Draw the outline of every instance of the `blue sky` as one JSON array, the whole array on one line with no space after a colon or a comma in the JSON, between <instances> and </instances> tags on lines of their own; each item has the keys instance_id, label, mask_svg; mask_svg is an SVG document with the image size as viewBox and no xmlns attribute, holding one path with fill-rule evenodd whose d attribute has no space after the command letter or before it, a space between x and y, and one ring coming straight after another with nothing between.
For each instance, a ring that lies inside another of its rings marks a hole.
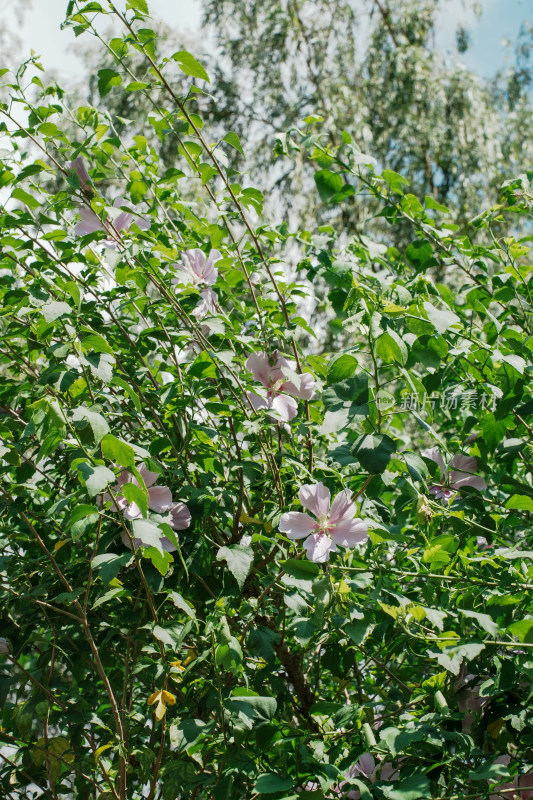
<instances>
[{"instance_id":1,"label":"blue sky","mask_svg":"<svg viewBox=\"0 0 533 800\"><path fill-rule=\"evenodd\" d=\"M498 68L508 63L510 57L502 43L504 39L514 40L524 19L528 18L533 23L533 0L479 0L484 13L479 20L468 8L472 4L467 0L446 0L439 18L437 41L439 48L455 58L455 31L458 24L463 24L471 31L472 49L458 58L469 68L484 76L489 76ZM23 44L20 60L27 56L32 48L43 56L43 67L52 69L64 80L71 76L79 77L83 74L81 61L76 55L75 39L69 31L60 32L59 27L64 15L67 0L34 0L31 10L27 12L25 22L21 29L12 21L11 29L17 30ZM195 40L200 41L200 0L149 0L149 6L153 14L174 27L191 33L191 50ZM353 0L356 5L362 0Z\"/></svg>"},{"instance_id":2,"label":"blue sky","mask_svg":"<svg viewBox=\"0 0 533 800\"><path fill-rule=\"evenodd\" d=\"M483 12L479 19L462 8L462 3L458 1L450 4L449 11L443 13L440 23L439 44L443 50L452 53L455 48L455 30L459 22L464 23L471 33L472 47L464 54L458 57L468 68L484 76L490 76L499 68L509 63L513 52L504 46L504 40L515 40L522 23L526 18L533 24L533 0L482 0L481 4Z\"/></svg>"}]
</instances>

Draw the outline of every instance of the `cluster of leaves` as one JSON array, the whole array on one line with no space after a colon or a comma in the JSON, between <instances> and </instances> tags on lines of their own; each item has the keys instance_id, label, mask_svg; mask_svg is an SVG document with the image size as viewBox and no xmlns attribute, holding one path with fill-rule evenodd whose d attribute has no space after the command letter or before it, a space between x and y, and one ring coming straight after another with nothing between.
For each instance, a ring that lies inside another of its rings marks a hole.
<instances>
[{"instance_id":1,"label":"cluster of leaves","mask_svg":"<svg viewBox=\"0 0 533 800\"><path fill-rule=\"evenodd\" d=\"M527 174L503 185L500 204L479 214L467 229L458 229L449 210L429 195L422 205L401 175L378 167L343 133L338 145L312 121L280 139L279 156L308 162L316 184L316 201L331 206L370 196L388 226L410 231L406 247L387 247L359 235L341 245L334 226L299 232L261 218L263 195L228 163L228 155L243 148L232 130L212 144L196 111L208 75L191 53L158 58L145 0L128 0L124 12L111 3L70 0L66 20L78 36L99 35L100 20L112 14L125 32L106 45L114 66L98 77L100 94L125 91L152 100L149 135L119 132L111 116L95 107L70 108L64 92L26 71L4 75L12 99L0 107L6 144L1 163L0 350L0 697L0 782L5 796L102 800L263 798L306 800L344 796L397 800L488 796L527 773L533 746L531 708L522 701L531 694L533 473L531 445L533 402L532 274L527 243L508 232L528 225L533 197ZM303 548L278 531L281 514L299 510L298 489L321 481L335 493L349 489L371 533L363 545L336 551L325 565L305 560ZM320 388L289 423L271 407L255 412L247 393L264 391L244 365L251 353L280 350L293 364L293 378L310 371ZM459 491L448 504L430 493L445 478L423 451L435 445L446 462L459 453L474 457L488 489ZM176 265L193 249L218 252L215 306L199 315L199 287L179 285ZM317 280L328 286L329 325L347 344L340 353L302 346L314 333L301 311ZM190 510L192 525L175 535L168 516L152 509L146 468ZM115 228L110 192L119 187L134 216L129 230ZM139 510L130 520L116 504L117 480L126 469L134 478L121 491ZM352 768L365 752L392 768L365 775ZM75 234L79 213L90 209L100 223L91 234ZM174 138L177 160L171 169L160 159L158 141ZM281 267L297 253L299 282L289 280ZM89 169L89 182L68 164L81 155ZM166 79L166 68L179 65L181 84ZM146 60L142 77L132 69L140 54Z\"/></svg>"}]
</instances>

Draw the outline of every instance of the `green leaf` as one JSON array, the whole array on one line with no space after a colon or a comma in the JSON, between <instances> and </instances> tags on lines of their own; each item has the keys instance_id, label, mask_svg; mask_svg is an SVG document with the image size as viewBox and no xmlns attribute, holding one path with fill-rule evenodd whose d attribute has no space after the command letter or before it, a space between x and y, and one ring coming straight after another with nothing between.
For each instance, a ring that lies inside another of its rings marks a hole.
<instances>
[{"instance_id":1,"label":"green leaf","mask_svg":"<svg viewBox=\"0 0 533 800\"><path fill-rule=\"evenodd\" d=\"M229 547L221 547L217 554L217 561L226 561L228 568L237 581L240 589L242 589L245 581L250 571L254 559L253 551L247 547L243 547L239 545Z\"/></svg>"},{"instance_id":2,"label":"green leaf","mask_svg":"<svg viewBox=\"0 0 533 800\"><path fill-rule=\"evenodd\" d=\"M408 451L404 451L402 455L404 459L409 473L413 480L424 482L428 475L428 469L424 461L418 454Z\"/></svg>"},{"instance_id":3,"label":"green leaf","mask_svg":"<svg viewBox=\"0 0 533 800\"><path fill-rule=\"evenodd\" d=\"M196 619L196 613L193 607L185 600L181 594L176 591L170 591L169 596L176 607L180 609L186 613L192 620Z\"/></svg>"},{"instance_id":4,"label":"green leaf","mask_svg":"<svg viewBox=\"0 0 533 800\"><path fill-rule=\"evenodd\" d=\"M145 547L153 547L162 554L164 553L161 543L162 534L158 526L154 523L148 520L140 519L136 519L132 521L133 534L134 538L138 538Z\"/></svg>"},{"instance_id":5,"label":"green leaf","mask_svg":"<svg viewBox=\"0 0 533 800\"><path fill-rule=\"evenodd\" d=\"M326 169L315 172L314 178L321 200L326 202L340 191L343 186L343 180L341 175Z\"/></svg>"},{"instance_id":6,"label":"green leaf","mask_svg":"<svg viewBox=\"0 0 533 800\"><path fill-rule=\"evenodd\" d=\"M126 567L133 561L133 557L131 553L122 553L120 556L115 553L104 553L94 557L91 563L93 569L98 570L100 577L104 583L108 583L117 577L121 567Z\"/></svg>"},{"instance_id":7,"label":"green leaf","mask_svg":"<svg viewBox=\"0 0 533 800\"><path fill-rule=\"evenodd\" d=\"M353 356L349 354L343 354L328 363L327 378L328 384L334 384L350 378L354 375L358 365L357 359Z\"/></svg>"},{"instance_id":8,"label":"green leaf","mask_svg":"<svg viewBox=\"0 0 533 800\"><path fill-rule=\"evenodd\" d=\"M508 626L507 631L512 635L517 637L520 642L533 643L533 619L525 619L523 620L519 620Z\"/></svg>"},{"instance_id":9,"label":"green leaf","mask_svg":"<svg viewBox=\"0 0 533 800\"><path fill-rule=\"evenodd\" d=\"M507 766L499 763L494 762L490 764L485 764L478 770L469 772L469 778L474 781L490 780L495 781L500 778L509 778L510 776L509 770Z\"/></svg>"},{"instance_id":10,"label":"green leaf","mask_svg":"<svg viewBox=\"0 0 533 800\"><path fill-rule=\"evenodd\" d=\"M164 628L159 625L156 625L153 630L154 637L174 650L178 652L184 637L192 624L188 622L186 628L184 625L178 624L171 625Z\"/></svg>"},{"instance_id":11,"label":"green leaf","mask_svg":"<svg viewBox=\"0 0 533 800\"><path fill-rule=\"evenodd\" d=\"M11 195L11 199L20 201L29 207L34 209L40 207L41 204L39 200L38 200L28 193L21 188L17 186L13 191Z\"/></svg>"},{"instance_id":12,"label":"green leaf","mask_svg":"<svg viewBox=\"0 0 533 800\"><path fill-rule=\"evenodd\" d=\"M147 0L128 0L127 7L143 15L148 15L149 11L147 3Z\"/></svg>"},{"instance_id":13,"label":"green leaf","mask_svg":"<svg viewBox=\"0 0 533 800\"><path fill-rule=\"evenodd\" d=\"M327 386L323 393L323 401L327 408L331 410L337 410L349 403L349 407L350 415L366 415L369 413L368 402L368 379L365 373L361 373L352 377L336 383Z\"/></svg>"},{"instance_id":14,"label":"green leaf","mask_svg":"<svg viewBox=\"0 0 533 800\"><path fill-rule=\"evenodd\" d=\"M391 785L383 787L382 791L389 800L422 800L422 798L431 798L430 784L426 776L422 774L417 774L397 783L395 782Z\"/></svg>"},{"instance_id":15,"label":"green leaf","mask_svg":"<svg viewBox=\"0 0 533 800\"><path fill-rule=\"evenodd\" d=\"M402 193L403 191L402 187L405 185L409 185L409 181L401 175L391 170L384 170L382 174L383 179L385 180L392 190L393 192Z\"/></svg>"},{"instance_id":16,"label":"green leaf","mask_svg":"<svg viewBox=\"0 0 533 800\"><path fill-rule=\"evenodd\" d=\"M367 434L359 437L354 444L351 451L358 460L363 468L372 474L376 474L384 472L390 460L392 453L396 451L396 443L387 434Z\"/></svg>"},{"instance_id":17,"label":"green leaf","mask_svg":"<svg viewBox=\"0 0 533 800\"><path fill-rule=\"evenodd\" d=\"M85 337L81 342L82 351L85 353L92 351L99 353L107 353L113 357L113 350L107 342L101 335L93 333Z\"/></svg>"},{"instance_id":18,"label":"green leaf","mask_svg":"<svg viewBox=\"0 0 533 800\"><path fill-rule=\"evenodd\" d=\"M108 94L114 86L119 86L122 82L122 78L120 74L114 70L106 68L98 70L98 89L100 96L104 96Z\"/></svg>"},{"instance_id":19,"label":"green leaf","mask_svg":"<svg viewBox=\"0 0 533 800\"><path fill-rule=\"evenodd\" d=\"M233 669L237 667L242 663L243 657L242 649L239 642L235 637L231 636L228 642L222 644L217 647L215 655L215 663L220 666L226 669Z\"/></svg>"},{"instance_id":20,"label":"green leaf","mask_svg":"<svg viewBox=\"0 0 533 800\"><path fill-rule=\"evenodd\" d=\"M239 138L237 134L233 131L229 131L223 138L223 140L232 146L236 150L244 157L244 152Z\"/></svg>"},{"instance_id":21,"label":"green leaf","mask_svg":"<svg viewBox=\"0 0 533 800\"><path fill-rule=\"evenodd\" d=\"M113 472L105 466L99 465L92 465L86 462L83 462L77 465L77 469L81 474L89 495L94 496L101 492L111 483L115 482L115 476Z\"/></svg>"},{"instance_id":22,"label":"green leaf","mask_svg":"<svg viewBox=\"0 0 533 800\"><path fill-rule=\"evenodd\" d=\"M284 778L274 773L263 773L258 778L254 786L254 791L260 794L270 794L282 791L287 791L293 787L293 782L289 779Z\"/></svg>"},{"instance_id":23,"label":"green leaf","mask_svg":"<svg viewBox=\"0 0 533 800\"><path fill-rule=\"evenodd\" d=\"M150 83L135 81L133 81L125 86L125 91L130 92L140 91L146 89L150 87Z\"/></svg>"},{"instance_id":24,"label":"green leaf","mask_svg":"<svg viewBox=\"0 0 533 800\"><path fill-rule=\"evenodd\" d=\"M438 333L442 335L444 333L453 325L463 327L458 316L448 309L443 309L437 308L428 302L424 302L423 306L429 320L435 328Z\"/></svg>"},{"instance_id":25,"label":"green leaf","mask_svg":"<svg viewBox=\"0 0 533 800\"><path fill-rule=\"evenodd\" d=\"M275 698L267 696L258 696L248 689L243 688L239 689L235 689L224 705L231 711L244 711L247 715L251 713L258 718L266 721L274 718L277 708L277 702Z\"/></svg>"},{"instance_id":26,"label":"green leaf","mask_svg":"<svg viewBox=\"0 0 533 800\"><path fill-rule=\"evenodd\" d=\"M135 466L135 456L133 448L128 444L110 433L106 433L101 442L102 453L103 457L112 461L123 467L131 467Z\"/></svg>"},{"instance_id":27,"label":"green leaf","mask_svg":"<svg viewBox=\"0 0 533 800\"><path fill-rule=\"evenodd\" d=\"M41 306L40 310L45 319L48 323L52 322L64 315L70 315L72 312L72 308L67 303L60 301L51 301Z\"/></svg>"},{"instance_id":28,"label":"green leaf","mask_svg":"<svg viewBox=\"0 0 533 800\"><path fill-rule=\"evenodd\" d=\"M528 496L523 495L513 494L507 501L505 505L506 509L522 510L529 511L533 511L533 498Z\"/></svg>"},{"instance_id":29,"label":"green leaf","mask_svg":"<svg viewBox=\"0 0 533 800\"><path fill-rule=\"evenodd\" d=\"M403 365L406 363L408 355L407 347L398 334L393 329L389 329L376 339L375 348L376 354L386 362L389 363L397 362Z\"/></svg>"},{"instance_id":30,"label":"green leaf","mask_svg":"<svg viewBox=\"0 0 533 800\"><path fill-rule=\"evenodd\" d=\"M96 353L85 356L92 374L101 380L105 383L109 383L113 376L113 366L115 362L115 359L107 353Z\"/></svg>"},{"instance_id":31,"label":"green leaf","mask_svg":"<svg viewBox=\"0 0 533 800\"><path fill-rule=\"evenodd\" d=\"M131 596L129 591L123 587L114 587L97 599L94 603L92 607L94 609L112 599L126 595Z\"/></svg>"},{"instance_id":32,"label":"green leaf","mask_svg":"<svg viewBox=\"0 0 533 800\"><path fill-rule=\"evenodd\" d=\"M72 417L75 422L84 421L89 424L93 432L95 444L98 445L106 434L109 435L109 425L103 416L99 413L82 406L74 409Z\"/></svg>"},{"instance_id":33,"label":"green leaf","mask_svg":"<svg viewBox=\"0 0 533 800\"><path fill-rule=\"evenodd\" d=\"M306 560L290 559L285 561L281 561L280 564L285 573L299 580L312 581L320 574L320 568L318 564Z\"/></svg>"},{"instance_id":34,"label":"green leaf","mask_svg":"<svg viewBox=\"0 0 533 800\"><path fill-rule=\"evenodd\" d=\"M129 503L135 503L139 508L144 518L146 518L148 514L149 502L149 497L147 491L131 481L123 485L122 490L122 494Z\"/></svg>"},{"instance_id":35,"label":"green leaf","mask_svg":"<svg viewBox=\"0 0 533 800\"><path fill-rule=\"evenodd\" d=\"M179 67L183 73L189 76L204 80L209 83L210 79L208 74L203 66L196 59L192 54L186 51L178 51L172 55L172 59L178 63Z\"/></svg>"}]
</instances>

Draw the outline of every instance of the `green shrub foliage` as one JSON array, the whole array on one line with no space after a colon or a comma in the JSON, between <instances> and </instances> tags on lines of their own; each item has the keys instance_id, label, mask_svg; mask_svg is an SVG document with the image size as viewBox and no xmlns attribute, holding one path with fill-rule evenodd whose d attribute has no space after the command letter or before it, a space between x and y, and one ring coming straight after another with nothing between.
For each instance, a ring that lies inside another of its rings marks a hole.
<instances>
[{"instance_id":1,"label":"green shrub foliage","mask_svg":"<svg viewBox=\"0 0 533 800\"><path fill-rule=\"evenodd\" d=\"M527 796L533 789L531 688L533 632L532 602L533 410L532 268L528 254L532 193L526 172L502 187L500 203L459 229L446 206L411 194L407 179L358 151L347 132L331 138L313 116L278 137L278 157L314 168L317 209L366 198L392 232L401 225L408 243L403 249L366 237L364 222L350 239L329 225L306 231L271 225L262 215L263 194L246 180L245 144L232 130L215 142L198 114L198 96L217 91L199 60L186 50L158 58L145 0L115 4L70 0L65 23L81 38L94 34L115 64L97 74L101 97L135 94L151 102L149 137L97 107L72 108L62 88L43 85L35 60L2 75L9 93L1 109L0 347L0 777L3 798L178 800L369 798L401 800ZM174 138L178 155L173 167L160 165L158 141ZM111 41L100 33L110 16L118 25Z\"/></svg>"}]
</instances>

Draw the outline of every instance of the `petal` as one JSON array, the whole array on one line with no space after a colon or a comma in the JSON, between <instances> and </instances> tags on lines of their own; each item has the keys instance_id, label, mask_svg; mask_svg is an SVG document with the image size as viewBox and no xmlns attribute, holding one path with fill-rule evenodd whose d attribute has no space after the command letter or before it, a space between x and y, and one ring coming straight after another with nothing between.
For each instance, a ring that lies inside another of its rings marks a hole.
<instances>
[{"instance_id":1,"label":"petal","mask_svg":"<svg viewBox=\"0 0 533 800\"><path fill-rule=\"evenodd\" d=\"M382 766L380 772L380 780L385 781L390 781L398 777L398 772L390 762L385 762Z\"/></svg>"},{"instance_id":2,"label":"petal","mask_svg":"<svg viewBox=\"0 0 533 800\"><path fill-rule=\"evenodd\" d=\"M288 381L283 384L281 388L282 390L299 399L306 400L310 400L314 395L316 386L314 377L309 373L304 373L299 376L299 385L292 381Z\"/></svg>"},{"instance_id":3,"label":"petal","mask_svg":"<svg viewBox=\"0 0 533 800\"><path fill-rule=\"evenodd\" d=\"M105 230L103 223L90 208L83 206L80 210L80 221L75 225L74 232L77 235L87 235L101 230Z\"/></svg>"},{"instance_id":4,"label":"petal","mask_svg":"<svg viewBox=\"0 0 533 800\"><path fill-rule=\"evenodd\" d=\"M252 392L246 392L247 399L254 410L257 411L261 409L268 409L270 406L269 402L264 398Z\"/></svg>"},{"instance_id":5,"label":"petal","mask_svg":"<svg viewBox=\"0 0 533 800\"><path fill-rule=\"evenodd\" d=\"M277 394L273 399L271 405L278 413L283 420L290 421L296 416L298 407L296 401L288 395L282 394Z\"/></svg>"},{"instance_id":6,"label":"petal","mask_svg":"<svg viewBox=\"0 0 533 800\"><path fill-rule=\"evenodd\" d=\"M126 532L123 529L120 534L123 544L130 550L132 551L131 542ZM142 543L141 538L134 538L133 541L134 548L137 549Z\"/></svg>"},{"instance_id":7,"label":"petal","mask_svg":"<svg viewBox=\"0 0 533 800\"><path fill-rule=\"evenodd\" d=\"M373 757L370 753L363 753L359 758L355 765L350 769L356 770L356 774L360 774L364 776L369 780L371 780L376 767L375 761Z\"/></svg>"},{"instance_id":8,"label":"petal","mask_svg":"<svg viewBox=\"0 0 533 800\"><path fill-rule=\"evenodd\" d=\"M207 284L211 285L215 283L218 277L218 269L214 266L216 262L220 260L222 257L221 253L217 250L214 249L210 251L206 264L204 272L204 279Z\"/></svg>"},{"instance_id":9,"label":"petal","mask_svg":"<svg viewBox=\"0 0 533 800\"><path fill-rule=\"evenodd\" d=\"M450 468L457 471L465 473L473 473L477 471L478 465L476 458L462 454L456 454L452 459L450 463Z\"/></svg>"},{"instance_id":10,"label":"petal","mask_svg":"<svg viewBox=\"0 0 533 800\"><path fill-rule=\"evenodd\" d=\"M177 502L170 508L171 518L171 527L177 530L183 530L189 527L191 522L191 515L187 506L181 502Z\"/></svg>"},{"instance_id":11,"label":"petal","mask_svg":"<svg viewBox=\"0 0 533 800\"><path fill-rule=\"evenodd\" d=\"M149 471L144 464L138 469L145 483L146 487L149 487L153 485L159 476L159 473Z\"/></svg>"},{"instance_id":12,"label":"petal","mask_svg":"<svg viewBox=\"0 0 533 800\"><path fill-rule=\"evenodd\" d=\"M211 288L207 287L200 292L200 296L201 300L195 308L192 313L197 319L203 319L208 314L212 314L216 313L216 304L218 300L217 294Z\"/></svg>"},{"instance_id":13,"label":"petal","mask_svg":"<svg viewBox=\"0 0 533 800\"><path fill-rule=\"evenodd\" d=\"M300 512L289 512L282 515L279 526L280 532L285 533L290 539L294 540L302 538L310 534L316 527L316 522L308 514Z\"/></svg>"},{"instance_id":14,"label":"petal","mask_svg":"<svg viewBox=\"0 0 533 800\"><path fill-rule=\"evenodd\" d=\"M335 524L344 519L351 519L357 514L357 508L352 499L352 493L348 490L343 490L337 494L332 503L329 518L330 524Z\"/></svg>"},{"instance_id":15,"label":"petal","mask_svg":"<svg viewBox=\"0 0 533 800\"><path fill-rule=\"evenodd\" d=\"M131 224L133 220L133 213L122 211L116 218L112 223L114 228L118 232L122 230L128 231Z\"/></svg>"},{"instance_id":16,"label":"petal","mask_svg":"<svg viewBox=\"0 0 533 800\"><path fill-rule=\"evenodd\" d=\"M336 551L336 545L329 536L319 533L310 535L305 541L304 546L308 559L316 563L326 563L329 559L330 553Z\"/></svg>"},{"instance_id":17,"label":"petal","mask_svg":"<svg viewBox=\"0 0 533 800\"><path fill-rule=\"evenodd\" d=\"M130 520L136 519L142 516L142 513L139 507L136 503L133 502L128 504L125 508L123 512L124 518Z\"/></svg>"},{"instance_id":18,"label":"petal","mask_svg":"<svg viewBox=\"0 0 533 800\"><path fill-rule=\"evenodd\" d=\"M318 517L327 517L330 506L330 490L321 482L312 485L308 484L301 486L299 493L299 499L303 507L310 511Z\"/></svg>"},{"instance_id":19,"label":"petal","mask_svg":"<svg viewBox=\"0 0 533 800\"><path fill-rule=\"evenodd\" d=\"M176 551L177 549L168 538L169 537L162 537L160 541L161 546L164 551L171 553Z\"/></svg>"},{"instance_id":20,"label":"petal","mask_svg":"<svg viewBox=\"0 0 533 800\"><path fill-rule=\"evenodd\" d=\"M483 491L487 489L487 485L485 481L482 477L475 475L452 471L450 475L450 483L453 488L460 489L468 487Z\"/></svg>"},{"instance_id":21,"label":"petal","mask_svg":"<svg viewBox=\"0 0 533 800\"><path fill-rule=\"evenodd\" d=\"M269 388L270 384L269 382L270 370L267 353L265 352L257 352L251 354L246 360L245 365L246 369L250 371L255 379L261 382L265 388Z\"/></svg>"},{"instance_id":22,"label":"petal","mask_svg":"<svg viewBox=\"0 0 533 800\"><path fill-rule=\"evenodd\" d=\"M158 512L169 511L173 504L171 491L168 487L155 485L148 489L149 501L149 506L151 510Z\"/></svg>"},{"instance_id":23,"label":"petal","mask_svg":"<svg viewBox=\"0 0 533 800\"><path fill-rule=\"evenodd\" d=\"M439 466L440 470L441 478L445 478L444 477L446 473L446 469L443 458L438 448L434 447L434 448L427 449L422 452L422 456L431 460Z\"/></svg>"},{"instance_id":24,"label":"petal","mask_svg":"<svg viewBox=\"0 0 533 800\"><path fill-rule=\"evenodd\" d=\"M83 189L86 183L90 182L90 178L86 167L82 157L78 156L71 162L66 165L68 169L74 170L78 178L80 186Z\"/></svg>"},{"instance_id":25,"label":"petal","mask_svg":"<svg viewBox=\"0 0 533 800\"><path fill-rule=\"evenodd\" d=\"M368 527L366 523L359 519L345 519L337 524L333 530L331 530L330 535L337 545L344 547L352 547L368 538Z\"/></svg>"},{"instance_id":26,"label":"petal","mask_svg":"<svg viewBox=\"0 0 533 800\"><path fill-rule=\"evenodd\" d=\"M148 230L150 227L150 220L143 216L138 215L140 216L135 217L134 220L135 224L142 230Z\"/></svg>"}]
</instances>

